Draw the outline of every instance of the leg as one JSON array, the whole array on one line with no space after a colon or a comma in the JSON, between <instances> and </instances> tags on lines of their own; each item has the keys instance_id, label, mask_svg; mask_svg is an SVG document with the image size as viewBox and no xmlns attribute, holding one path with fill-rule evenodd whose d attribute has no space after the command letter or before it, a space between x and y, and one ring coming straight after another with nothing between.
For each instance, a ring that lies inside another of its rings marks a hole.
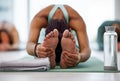
<instances>
[{"instance_id":1,"label":"leg","mask_svg":"<svg viewBox=\"0 0 120 81\"><path fill-rule=\"evenodd\" d=\"M75 44L75 40L73 34L67 30L65 30L63 34L62 40L61 40L61 46L62 46L62 55L61 56L60 66L61 66L61 68L73 67L72 66L75 66L76 64L74 65L74 63L72 63L71 65L67 63L71 63L70 61L72 61L71 59L72 59L72 57L74 57L74 54L76 56L76 59L75 60L77 59L77 53L78 53L78 50L77 51L76 44ZM64 63L65 60L69 60L69 62L67 62L66 64ZM68 59L67 57L71 58L71 59ZM74 61L74 60L73 61ZM68 65L68 66L67 66Z\"/></svg>"},{"instance_id":2,"label":"leg","mask_svg":"<svg viewBox=\"0 0 120 81\"><path fill-rule=\"evenodd\" d=\"M55 59L55 50L58 43L58 33L57 29L54 29L54 30L47 34L42 44L43 46L49 48L53 50L53 52L52 56L50 56L51 69L52 68L54 68L56 64Z\"/></svg>"},{"instance_id":3,"label":"leg","mask_svg":"<svg viewBox=\"0 0 120 81\"><path fill-rule=\"evenodd\" d=\"M71 53L76 53L76 46L74 37L72 33L67 30L65 30L63 34L63 36L61 42L62 49L63 51L67 51Z\"/></svg>"}]
</instances>

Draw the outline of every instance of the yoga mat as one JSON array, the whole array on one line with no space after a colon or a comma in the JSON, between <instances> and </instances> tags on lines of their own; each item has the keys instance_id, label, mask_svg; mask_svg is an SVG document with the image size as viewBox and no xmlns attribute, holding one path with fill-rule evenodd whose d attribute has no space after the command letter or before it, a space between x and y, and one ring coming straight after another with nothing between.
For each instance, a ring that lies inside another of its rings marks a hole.
<instances>
[{"instance_id":1,"label":"yoga mat","mask_svg":"<svg viewBox=\"0 0 120 81\"><path fill-rule=\"evenodd\" d=\"M51 69L47 71L50 72L120 72L120 71L104 70L104 63L100 60L95 57L91 57L90 59L85 62L81 63L79 63L76 67L64 69L61 69L60 66L56 66L55 69Z\"/></svg>"},{"instance_id":2,"label":"yoga mat","mask_svg":"<svg viewBox=\"0 0 120 81\"><path fill-rule=\"evenodd\" d=\"M5 70L1 72L98 72L111 73L115 73L113 72L117 73L115 72L120 72L120 70L116 71L108 70L104 70L104 63L100 60L95 57L90 57L86 62L80 63L75 67L65 69L61 69L59 65L57 65L54 69L50 69L46 71L37 70L31 71L32 70L26 71L12 71L10 70L8 71L9 70L5 71Z\"/></svg>"}]
</instances>

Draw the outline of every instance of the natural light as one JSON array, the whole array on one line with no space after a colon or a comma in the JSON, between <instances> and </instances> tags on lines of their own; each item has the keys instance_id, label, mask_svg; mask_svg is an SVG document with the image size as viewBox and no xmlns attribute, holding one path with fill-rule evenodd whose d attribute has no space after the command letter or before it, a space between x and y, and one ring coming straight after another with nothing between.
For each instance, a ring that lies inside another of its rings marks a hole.
<instances>
[{"instance_id":1,"label":"natural light","mask_svg":"<svg viewBox=\"0 0 120 81\"><path fill-rule=\"evenodd\" d=\"M76 10L82 17L84 20L86 24L88 36L90 41L94 41L96 38L97 29L102 22L106 20L113 20L115 17L114 13L115 15L114 4L115 4L114 0L48 0L50 1L46 0L13 0L13 10L12 8L13 12L12 12L13 17L12 19L14 24L15 24L18 31L20 35L20 38L22 42L26 42L27 41L29 29L31 21L35 15L37 13L42 9L47 6L51 4L66 4L70 6ZM5 0L1 0L3 1Z\"/></svg>"},{"instance_id":2,"label":"natural light","mask_svg":"<svg viewBox=\"0 0 120 81\"><path fill-rule=\"evenodd\" d=\"M34 1L35 0L30 0L30 21L31 21L35 14L45 7L51 4L67 4L75 9L83 18L86 24L87 28L88 36L90 41L94 41L96 38L97 29L102 22L106 20L110 20L114 19L115 15L114 17L114 0L73 0L75 1L71 0L48 0L50 1L44 0L42 0L38 1L40 0ZM106 4L107 3L109 4Z\"/></svg>"}]
</instances>

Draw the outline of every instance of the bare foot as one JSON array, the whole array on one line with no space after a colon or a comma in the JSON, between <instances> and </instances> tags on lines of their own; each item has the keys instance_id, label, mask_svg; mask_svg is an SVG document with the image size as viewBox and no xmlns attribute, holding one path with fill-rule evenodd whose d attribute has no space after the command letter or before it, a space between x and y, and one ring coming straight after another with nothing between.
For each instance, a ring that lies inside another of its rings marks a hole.
<instances>
[{"instance_id":1,"label":"bare foot","mask_svg":"<svg viewBox=\"0 0 120 81\"><path fill-rule=\"evenodd\" d=\"M58 43L58 31L59 30L55 29L48 34L46 36L43 42L43 46L50 48L51 48L55 49Z\"/></svg>"},{"instance_id":2,"label":"bare foot","mask_svg":"<svg viewBox=\"0 0 120 81\"><path fill-rule=\"evenodd\" d=\"M66 59L63 57L65 53L66 56L66 52L68 54L73 54L77 53L78 50L77 50L74 37L72 33L67 30L65 30L63 34L62 41L61 39L62 52L60 64L61 68L67 68L68 66L66 64L64 59Z\"/></svg>"},{"instance_id":3,"label":"bare foot","mask_svg":"<svg viewBox=\"0 0 120 81\"><path fill-rule=\"evenodd\" d=\"M76 53L76 46L74 37L72 33L67 30L65 30L63 34L63 36L61 42L62 50L65 51L72 53Z\"/></svg>"},{"instance_id":4,"label":"bare foot","mask_svg":"<svg viewBox=\"0 0 120 81\"><path fill-rule=\"evenodd\" d=\"M43 46L49 48L53 50L53 54L50 58L51 68L54 68L56 64L55 59L55 50L57 46L58 42L58 34L59 34L57 29L55 29L48 34L46 36L42 44Z\"/></svg>"}]
</instances>

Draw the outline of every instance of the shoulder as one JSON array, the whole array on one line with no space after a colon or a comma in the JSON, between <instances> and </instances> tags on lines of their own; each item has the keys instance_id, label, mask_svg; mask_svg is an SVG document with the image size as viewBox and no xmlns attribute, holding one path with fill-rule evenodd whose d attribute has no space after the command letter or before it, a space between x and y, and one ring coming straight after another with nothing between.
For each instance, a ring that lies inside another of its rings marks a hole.
<instances>
[{"instance_id":1,"label":"shoulder","mask_svg":"<svg viewBox=\"0 0 120 81\"><path fill-rule=\"evenodd\" d=\"M69 22L70 20L69 25L71 26L75 26L73 27L84 25L85 23L81 15L79 14L81 13L79 13L73 8L71 6L65 5L66 8L68 12L69 18Z\"/></svg>"},{"instance_id":2,"label":"shoulder","mask_svg":"<svg viewBox=\"0 0 120 81\"><path fill-rule=\"evenodd\" d=\"M67 11L70 18L79 18L80 16L80 14L72 7L68 5L64 5Z\"/></svg>"},{"instance_id":3,"label":"shoulder","mask_svg":"<svg viewBox=\"0 0 120 81\"><path fill-rule=\"evenodd\" d=\"M69 25L71 28L72 29L77 31L86 29L86 25L82 18L74 18L76 19L71 19L69 23Z\"/></svg>"}]
</instances>

